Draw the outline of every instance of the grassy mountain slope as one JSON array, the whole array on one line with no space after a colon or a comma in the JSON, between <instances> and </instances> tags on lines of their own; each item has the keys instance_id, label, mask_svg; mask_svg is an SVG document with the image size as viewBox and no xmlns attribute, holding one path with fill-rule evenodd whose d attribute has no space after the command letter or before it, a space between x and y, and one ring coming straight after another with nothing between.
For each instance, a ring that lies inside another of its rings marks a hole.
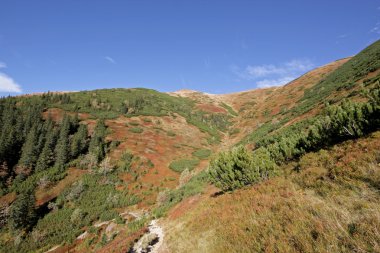
<instances>
[{"instance_id":1,"label":"grassy mountain slope","mask_svg":"<svg viewBox=\"0 0 380 253\"><path fill-rule=\"evenodd\" d=\"M282 164L279 169L281 175L257 185L227 194L223 194L212 188L207 189L204 194L189 199L176 206L169 214L165 223L169 238L163 252L195 252L200 249L204 252L219 252L224 251L241 252L379 252L379 215L377 209L379 182L379 156L378 158L379 133L377 132L367 137L333 146L326 146L327 150L320 150L314 153L310 152ZM328 73L298 96L294 106L278 118L269 117L274 114L267 112L269 124L260 126L242 142L254 145L271 136L284 135L293 131L296 134L306 130L310 123L310 119L325 107L324 103L338 104L345 99L365 103L368 98L359 92L364 87L369 88L378 86L380 80L378 58L380 42L376 42L353 58L341 60L335 71ZM293 83L277 89L280 94L296 82L308 76L308 73ZM260 91L263 98L265 93L272 94L276 90ZM252 110L254 119L258 119L256 110ZM276 103L272 107L267 104L266 109L276 107ZM251 107L260 108L252 102Z\"/></svg>"},{"instance_id":2,"label":"grassy mountain slope","mask_svg":"<svg viewBox=\"0 0 380 253\"><path fill-rule=\"evenodd\" d=\"M187 90L170 93L162 93L147 89L111 89L17 97L13 102L20 110L20 116L28 124L28 105L38 105L33 115L39 114L43 133L49 119L53 120L54 129L61 129L66 115L70 115L73 122L66 139L72 148L78 126L84 125L88 131L88 147L79 155L72 155L65 165L58 169L53 165L39 172L31 160L31 168L20 166L24 158L13 162L9 173L4 173L4 163L0 164L1 180L0 215L5 222L25 190L32 190L37 220L27 229L11 230L2 221L0 233L0 247L11 252L44 251L55 247L55 252L74 251L125 252L146 232L149 221L154 218L160 218L166 234L162 252L222 252L227 250L233 252L263 251L268 252L379 251L379 215L377 211L379 176L379 132L355 141L349 141L289 160L280 165L278 177L231 193L219 195L218 190L209 184L205 171L210 160L219 152L240 144L253 148L260 144L272 141L271 136L285 135L297 131L307 131L311 121L325 110L327 104L339 104L346 99L365 103L369 99L360 91L380 84L380 40L355 56L336 61L311 71L284 86L222 95L216 95ZM28 151L26 141L32 128L28 126L21 149L19 142L17 157ZM100 151L90 143L97 143L105 153L99 161L91 161L91 153ZM97 142L100 118L104 120L103 139ZM41 147L48 137L41 134L36 147ZM0 112L9 110L0 103ZM2 116L0 122L8 122L8 117Z\"/></svg>"},{"instance_id":3,"label":"grassy mountain slope","mask_svg":"<svg viewBox=\"0 0 380 253\"><path fill-rule=\"evenodd\" d=\"M171 211L166 219L167 243L167 252L200 252L220 252L225 251L238 252L376 252L380 250L379 239L380 217L379 194L378 189L380 177L379 157L380 133L376 133L358 141L349 141L326 150L308 154L302 157L299 162L290 163L282 168L284 176L274 178L258 185L219 196L215 195L215 189L208 189L204 195L195 197L184 202ZM302 168L300 174L293 169L298 165Z\"/></svg>"}]
</instances>

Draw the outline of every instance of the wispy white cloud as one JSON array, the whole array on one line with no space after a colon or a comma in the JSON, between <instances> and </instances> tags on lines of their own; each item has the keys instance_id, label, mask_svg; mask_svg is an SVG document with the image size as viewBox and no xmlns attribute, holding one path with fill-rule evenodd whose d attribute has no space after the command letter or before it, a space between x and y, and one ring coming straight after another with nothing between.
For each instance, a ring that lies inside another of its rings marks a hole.
<instances>
[{"instance_id":1,"label":"wispy white cloud","mask_svg":"<svg viewBox=\"0 0 380 253\"><path fill-rule=\"evenodd\" d=\"M285 62L281 64L249 65L242 70L237 66L232 66L231 68L232 72L236 74L240 79L247 80L255 81L257 86L261 88L266 87L284 85L305 72L311 70L314 66L313 62L308 59L293 59L293 60Z\"/></svg>"},{"instance_id":2,"label":"wispy white cloud","mask_svg":"<svg viewBox=\"0 0 380 253\"><path fill-rule=\"evenodd\" d=\"M347 35L349 34L342 34L336 37L339 39L343 39L349 36Z\"/></svg>"},{"instance_id":3,"label":"wispy white cloud","mask_svg":"<svg viewBox=\"0 0 380 253\"><path fill-rule=\"evenodd\" d=\"M252 66L250 65L246 67L244 71L240 73L240 77L244 79L252 80L273 75L282 75L287 76L290 74L296 74L297 72L301 72L309 70L315 66L310 60L306 59L295 59L290 61L289 61L279 65L275 65L271 64L269 65L256 65Z\"/></svg>"},{"instance_id":4,"label":"wispy white cloud","mask_svg":"<svg viewBox=\"0 0 380 253\"><path fill-rule=\"evenodd\" d=\"M245 74L246 74L249 80L249 78L253 79L261 77L263 77L275 74L283 74L287 71L282 67L280 67L273 65L261 65L257 66L247 66L245 70Z\"/></svg>"},{"instance_id":5,"label":"wispy white cloud","mask_svg":"<svg viewBox=\"0 0 380 253\"><path fill-rule=\"evenodd\" d=\"M377 22L375 26L370 30L370 33L373 33L380 34L380 22Z\"/></svg>"},{"instance_id":6,"label":"wispy white cloud","mask_svg":"<svg viewBox=\"0 0 380 253\"><path fill-rule=\"evenodd\" d=\"M8 92L21 93L22 91L22 90L19 84L18 84L10 77L3 73L0 73L0 92Z\"/></svg>"},{"instance_id":7,"label":"wispy white cloud","mask_svg":"<svg viewBox=\"0 0 380 253\"><path fill-rule=\"evenodd\" d=\"M306 59L295 59L291 61L285 63L286 69L286 73L295 72L302 72L307 71L313 68L314 66L314 65L310 60Z\"/></svg>"},{"instance_id":8,"label":"wispy white cloud","mask_svg":"<svg viewBox=\"0 0 380 253\"><path fill-rule=\"evenodd\" d=\"M291 76L285 76L287 77L282 77L275 79L267 79L261 80L257 82L256 83L258 88L266 88L276 86L281 86L286 84L295 79L297 77Z\"/></svg>"},{"instance_id":9,"label":"wispy white cloud","mask_svg":"<svg viewBox=\"0 0 380 253\"><path fill-rule=\"evenodd\" d=\"M22 90L19 84L18 84L10 77L4 73L0 72L0 92L6 92L17 93L21 93L22 91ZM0 62L0 69L4 68L8 68L7 67L6 63L2 62Z\"/></svg>"},{"instance_id":10,"label":"wispy white cloud","mask_svg":"<svg viewBox=\"0 0 380 253\"><path fill-rule=\"evenodd\" d=\"M106 56L104 57L105 59L106 60L112 64L116 64L116 62L113 58L109 56Z\"/></svg>"},{"instance_id":11,"label":"wispy white cloud","mask_svg":"<svg viewBox=\"0 0 380 253\"><path fill-rule=\"evenodd\" d=\"M337 36L335 42L336 44L340 44L341 43L349 37L349 34L341 34Z\"/></svg>"}]
</instances>

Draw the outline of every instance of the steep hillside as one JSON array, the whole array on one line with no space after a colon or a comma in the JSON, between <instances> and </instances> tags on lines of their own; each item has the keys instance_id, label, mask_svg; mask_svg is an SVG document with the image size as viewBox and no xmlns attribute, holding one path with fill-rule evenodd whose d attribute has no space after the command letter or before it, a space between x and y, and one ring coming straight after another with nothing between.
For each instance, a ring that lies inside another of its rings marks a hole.
<instances>
[{"instance_id":1,"label":"steep hillside","mask_svg":"<svg viewBox=\"0 0 380 253\"><path fill-rule=\"evenodd\" d=\"M172 209L163 223L167 232L166 244L161 247L163 252L316 252L376 252L380 250L378 230L380 222L377 205L379 196L379 159L378 155L379 133L367 135L380 127L379 100L379 62L380 42L376 42L353 58L342 60L326 66L336 66L335 70L318 79L295 98L295 104L287 109L282 116L275 113L277 101L281 101L279 96L264 108L268 111L268 120L245 138L242 142L250 144L255 148L252 153L241 148L221 153L209 166L211 181L222 189L206 188L203 194L189 198ZM258 119L257 112L265 101L265 96L283 92L317 70L311 72L281 88L256 91L264 100L260 103L252 103L254 119ZM275 168L277 176L268 180L268 175ZM241 99L235 98L238 109ZM247 186L240 190L229 192L230 190ZM230 99L230 104L234 104L234 99ZM347 139L355 139L338 144ZM279 117L273 119L273 113Z\"/></svg>"},{"instance_id":2,"label":"steep hillside","mask_svg":"<svg viewBox=\"0 0 380 253\"><path fill-rule=\"evenodd\" d=\"M165 93L147 89L106 89L66 93L47 93L0 99L0 250L11 252L119 252L138 251L158 242L160 252L262 252L322 252L379 251L379 177L379 118L380 40L355 56L339 60L313 70L284 86L220 95L210 94L189 90Z\"/></svg>"},{"instance_id":3,"label":"steep hillside","mask_svg":"<svg viewBox=\"0 0 380 253\"><path fill-rule=\"evenodd\" d=\"M297 162L293 162L283 166L283 176L274 178L258 185L237 191L231 194L217 195L215 188L207 188L203 194L188 199L171 210L163 223L166 237L162 252L246 252L378 252L380 248L379 242L380 214L379 200L380 168L379 163L380 133L378 132L358 141L349 141L325 150L305 155ZM293 169L299 167L300 173Z\"/></svg>"},{"instance_id":4,"label":"steep hillside","mask_svg":"<svg viewBox=\"0 0 380 253\"><path fill-rule=\"evenodd\" d=\"M232 94L221 95L219 99L232 106L239 116L235 118L233 128L240 129L238 133L232 135L229 139L234 144L240 141L245 142L250 142L250 134L255 132L257 129L280 124L291 124L298 121L303 118L315 115L320 109L317 108L311 112L299 115L294 115L290 112L299 106L299 100L304 96L304 91L309 89L318 83L331 73L348 61L351 58L346 58L326 65L311 71L284 86L236 93Z\"/></svg>"}]
</instances>

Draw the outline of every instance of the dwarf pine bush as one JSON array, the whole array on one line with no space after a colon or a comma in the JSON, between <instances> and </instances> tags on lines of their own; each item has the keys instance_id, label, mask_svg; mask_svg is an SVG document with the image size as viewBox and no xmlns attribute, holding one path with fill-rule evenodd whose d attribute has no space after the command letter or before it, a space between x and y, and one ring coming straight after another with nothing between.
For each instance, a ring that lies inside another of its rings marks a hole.
<instances>
[{"instance_id":1,"label":"dwarf pine bush","mask_svg":"<svg viewBox=\"0 0 380 253\"><path fill-rule=\"evenodd\" d=\"M265 148L261 148L253 152L248 151L244 146L240 146L226 152L222 152L214 159L210 162L209 171L210 180L216 186L224 191L229 191L263 180L276 173L277 164L271 159L269 152Z\"/></svg>"}]
</instances>

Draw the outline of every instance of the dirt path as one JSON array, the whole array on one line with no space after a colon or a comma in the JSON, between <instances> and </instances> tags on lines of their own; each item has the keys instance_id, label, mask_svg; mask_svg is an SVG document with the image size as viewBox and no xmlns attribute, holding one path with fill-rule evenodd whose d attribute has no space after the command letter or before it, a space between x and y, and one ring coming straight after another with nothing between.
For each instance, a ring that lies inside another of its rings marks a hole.
<instances>
[{"instance_id":1,"label":"dirt path","mask_svg":"<svg viewBox=\"0 0 380 253\"><path fill-rule=\"evenodd\" d=\"M164 232L162 228L157 224L157 220L152 220L150 224L149 231L150 233L155 234L158 236L158 242L152 246L152 248L151 252L154 253L158 253L161 246L163 242L164 236Z\"/></svg>"},{"instance_id":2,"label":"dirt path","mask_svg":"<svg viewBox=\"0 0 380 253\"><path fill-rule=\"evenodd\" d=\"M146 252L154 253L158 253L161 246L163 242L164 236L164 232L162 228L157 224L157 220L152 220L150 223L148 228L149 230L134 246L131 252L136 253L148 253Z\"/></svg>"}]
</instances>

